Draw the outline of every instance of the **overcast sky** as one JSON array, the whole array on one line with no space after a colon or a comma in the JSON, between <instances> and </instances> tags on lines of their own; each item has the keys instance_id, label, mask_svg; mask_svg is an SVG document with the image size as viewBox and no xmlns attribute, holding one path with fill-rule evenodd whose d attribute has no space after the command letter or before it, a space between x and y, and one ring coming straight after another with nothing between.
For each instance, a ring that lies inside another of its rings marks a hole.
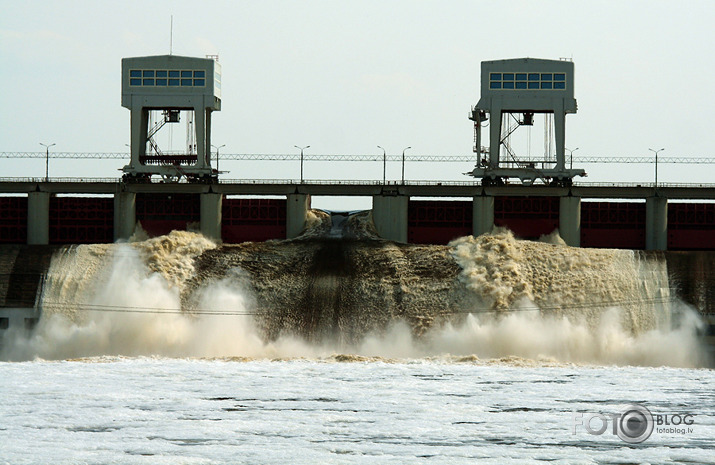
<instances>
[{"instance_id":1,"label":"overcast sky","mask_svg":"<svg viewBox=\"0 0 715 465\"><path fill-rule=\"evenodd\" d=\"M224 153L295 153L294 145L311 145L308 153L379 154L378 144L394 155L411 145L411 154L465 155L472 152L473 128L466 115L479 98L480 61L522 57L574 59L578 114L567 116L566 147L579 149L575 155L606 156L650 156L649 148L666 148L661 156L714 157L715 1L413 1L134 1L0 1L0 151L40 151L39 142L58 144L53 150L69 152L124 152L129 139L129 111L120 105L121 57L168 54L171 17L173 13L173 54L192 56L219 55L222 68L222 111L214 114L213 143L226 145ZM382 179L381 163L357 166L349 163L308 162L305 177L317 179ZM123 162L71 161L51 160L51 176L116 176ZM298 177L297 162L247 164L226 161L227 177ZM653 166L586 166L591 181L652 180ZM472 168L472 164L412 164L407 167L407 179L468 179L459 174ZM661 168L659 180L674 182L707 181L714 179L715 165ZM45 162L0 159L0 176L43 176ZM388 178L399 179L399 163L388 166Z\"/></svg>"}]
</instances>

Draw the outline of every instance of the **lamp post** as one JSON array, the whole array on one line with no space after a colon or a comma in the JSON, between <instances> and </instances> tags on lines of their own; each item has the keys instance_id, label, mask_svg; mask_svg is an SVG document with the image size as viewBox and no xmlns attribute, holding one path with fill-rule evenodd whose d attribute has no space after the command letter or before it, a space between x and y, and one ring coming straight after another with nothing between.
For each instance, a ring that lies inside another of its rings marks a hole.
<instances>
[{"instance_id":1,"label":"lamp post","mask_svg":"<svg viewBox=\"0 0 715 465\"><path fill-rule=\"evenodd\" d=\"M573 152L574 152L580 149L577 147L576 149L570 150L566 148L565 150L569 151L570 155L570 168L573 169Z\"/></svg>"},{"instance_id":2,"label":"lamp post","mask_svg":"<svg viewBox=\"0 0 715 465\"><path fill-rule=\"evenodd\" d=\"M219 152L221 148L225 147L225 144L218 146L218 147L212 144L211 146L215 148L216 150L216 170L218 174L219 168Z\"/></svg>"},{"instance_id":3,"label":"lamp post","mask_svg":"<svg viewBox=\"0 0 715 465\"><path fill-rule=\"evenodd\" d=\"M385 149L381 146L378 145L377 147L383 150L383 185L386 184L386 153Z\"/></svg>"},{"instance_id":4,"label":"lamp post","mask_svg":"<svg viewBox=\"0 0 715 465\"><path fill-rule=\"evenodd\" d=\"M410 146L403 149L402 154L402 183L404 186L405 176L405 154L406 150L413 148Z\"/></svg>"},{"instance_id":5,"label":"lamp post","mask_svg":"<svg viewBox=\"0 0 715 465\"><path fill-rule=\"evenodd\" d=\"M46 149L46 173L45 182L49 182L49 148L56 145L56 143L49 144L40 143L40 145L44 146Z\"/></svg>"},{"instance_id":6,"label":"lamp post","mask_svg":"<svg viewBox=\"0 0 715 465\"><path fill-rule=\"evenodd\" d=\"M664 148L663 148L656 150L649 148L649 150L653 152L655 155L655 187L657 187L658 181L657 177L658 169L658 154L659 152L664 150Z\"/></svg>"},{"instance_id":7,"label":"lamp post","mask_svg":"<svg viewBox=\"0 0 715 465\"><path fill-rule=\"evenodd\" d=\"M304 179L303 174L304 151L306 149L311 147L309 146L302 147L295 145L294 146L294 147L299 149L300 151L300 181L302 185Z\"/></svg>"}]
</instances>

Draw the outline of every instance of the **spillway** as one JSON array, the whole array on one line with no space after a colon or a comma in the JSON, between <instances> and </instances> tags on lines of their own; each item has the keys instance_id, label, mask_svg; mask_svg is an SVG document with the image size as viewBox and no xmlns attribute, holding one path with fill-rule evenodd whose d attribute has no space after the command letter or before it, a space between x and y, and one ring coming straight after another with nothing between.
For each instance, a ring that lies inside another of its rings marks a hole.
<instances>
[{"instance_id":1,"label":"spillway","mask_svg":"<svg viewBox=\"0 0 715 465\"><path fill-rule=\"evenodd\" d=\"M669 341L680 328L680 305L671 294L667 263L663 256L624 250L571 248L563 244L557 236L544 237L541 241L522 241L505 229L477 237L465 236L445 246L401 244L377 238L368 212L349 216L312 211L307 231L295 240L217 244L193 232L175 231L169 235L122 244L83 245L57 249L52 256L41 294L42 321L28 341L10 348L6 340L4 357L60 357L111 354L189 356L296 356L338 352L377 351L401 338L410 347L401 353L413 357L457 352L490 356L521 355L579 361L647 364L660 363L658 357L649 358L648 351L660 352L653 340ZM675 364L703 364L696 341L691 337ZM519 345L538 335L530 347Z\"/></svg>"}]
</instances>

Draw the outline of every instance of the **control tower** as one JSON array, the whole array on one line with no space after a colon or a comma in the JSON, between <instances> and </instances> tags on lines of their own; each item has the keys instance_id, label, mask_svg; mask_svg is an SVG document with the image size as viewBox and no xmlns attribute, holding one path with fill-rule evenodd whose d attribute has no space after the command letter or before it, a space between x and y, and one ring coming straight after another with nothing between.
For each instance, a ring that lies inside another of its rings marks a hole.
<instances>
[{"instance_id":1,"label":"control tower","mask_svg":"<svg viewBox=\"0 0 715 465\"><path fill-rule=\"evenodd\" d=\"M123 169L125 181L149 181L152 175L158 175L167 180L178 181L182 176L191 181L207 181L215 178L219 173L212 169L210 157L211 137L211 113L221 109L221 68L217 59L188 57L168 55L122 58L122 106L131 111L131 161ZM179 123L183 112L189 123L187 127L187 145L185 150L168 152L161 149L153 137L167 124Z\"/></svg>"},{"instance_id":2,"label":"control tower","mask_svg":"<svg viewBox=\"0 0 715 465\"><path fill-rule=\"evenodd\" d=\"M475 122L475 150L479 157L476 167L468 174L476 178L481 178L483 186L503 184L507 178L518 178L527 185L539 178L550 184L562 186L572 185L572 177L586 175L584 170L567 168L565 156L565 114L577 112L577 103L574 97L574 64L570 61L521 58L481 62L481 97L469 118ZM510 146L509 136L521 126L533 126L536 113L553 114L553 126L555 137L555 154L544 153L543 158L519 157ZM481 125L489 119L489 147L482 149Z\"/></svg>"}]
</instances>

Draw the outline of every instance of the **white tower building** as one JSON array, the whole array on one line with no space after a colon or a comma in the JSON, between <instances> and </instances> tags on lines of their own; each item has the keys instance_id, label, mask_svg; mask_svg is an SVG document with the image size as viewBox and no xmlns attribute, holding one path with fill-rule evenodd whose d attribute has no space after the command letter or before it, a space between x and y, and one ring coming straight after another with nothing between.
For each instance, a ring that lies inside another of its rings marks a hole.
<instances>
[{"instance_id":1,"label":"white tower building","mask_svg":"<svg viewBox=\"0 0 715 465\"><path fill-rule=\"evenodd\" d=\"M574 97L574 64L570 61L521 58L481 62L481 97L469 118L475 122L475 151L480 155L475 170L467 174L481 179L484 185L502 184L507 178L518 178L527 184L539 178L555 185L571 185L573 176L585 176L584 170L567 168L565 156L565 114L577 112L577 103ZM546 156L542 159L521 158L508 147L508 137L520 126L532 126L535 113L552 114L555 137L555 157ZM489 119L489 150L481 150L481 124ZM505 125L504 114L516 122L512 125ZM506 157L499 158L503 147ZM482 158L482 152L489 157Z\"/></svg>"},{"instance_id":2,"label":"white tower building","mask_svg":"<svg viewBox=\"0 0 715 465\"><path fill-rule=\"evenodd\" d=\"M221 110L221 68L217 60L210 58L199 58L170 55L122 58L122 106L131 111L131 162L123 168L125 180L148 181L152 175L160 175L166 180L177 180L184 176L190 181L214 179L218 173L212 169L210 157L211 137L211 112ZM193 112L187 116L194 119L188 129L187 140L192 142L183 150L176 152L163 151L153 138L165 124L179 123L181 112ZM150 112L160 112L160 119L150 127Z\"/></svg>"}]
</instances>

